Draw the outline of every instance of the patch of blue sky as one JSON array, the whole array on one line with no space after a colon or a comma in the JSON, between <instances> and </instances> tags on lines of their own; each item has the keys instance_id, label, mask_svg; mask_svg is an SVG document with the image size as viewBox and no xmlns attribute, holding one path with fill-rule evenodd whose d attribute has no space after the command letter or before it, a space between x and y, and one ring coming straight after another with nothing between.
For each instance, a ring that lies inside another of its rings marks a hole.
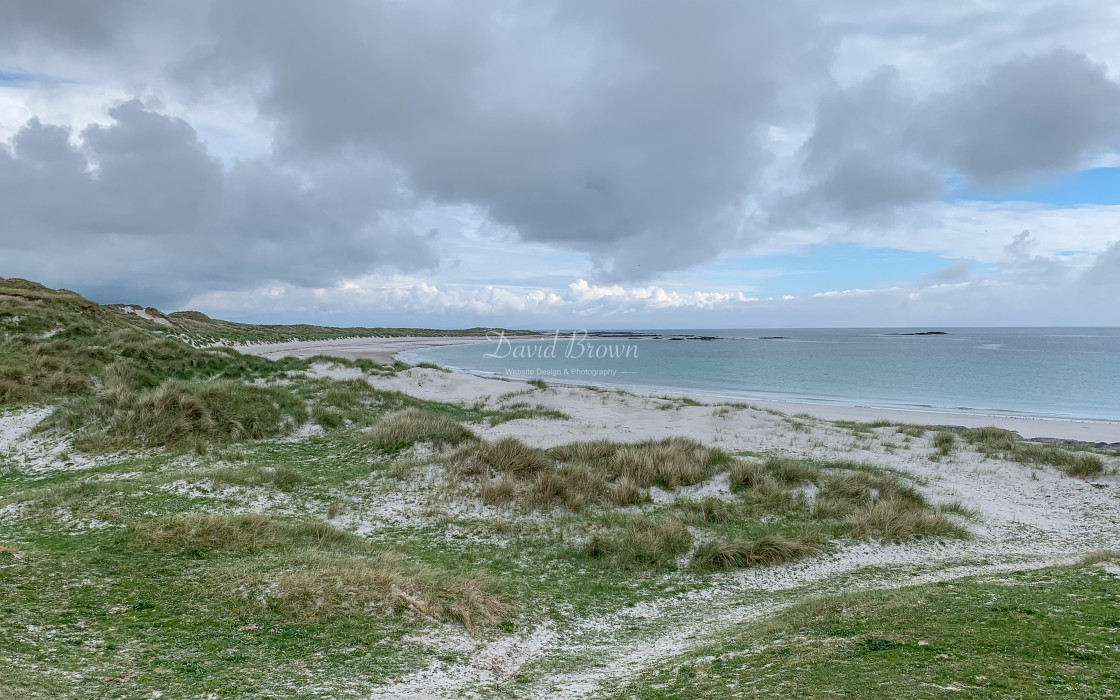
<instances>
[{"instance_id":1,"label":"patch of blue sky","mask_svg":"<svg viewBox=\"0 0 1120 700\"><path fill-rule=\"evenodd\" d=\"M19 86L35 81L35 76L27 72L18 70L0 70L0 86Z\"/></svg>"},{"instance_id":2,"label":"patch of blue sky","mask_svg":"<svg viewBox=\"0 0 1120 700\"><path fill-rule=\"evenodd\" d=\"M924 277L959 261L933 253L908 251L885 247L868 248L853 244L834 244L814 247L795 254L725 258L673 276L678 283L682 277L692 278L689 282L702 283L697 288L733 288L737 286L752 287L754 295L800 295L833 290L872 289L899 286L913 286ZM973 272L981 273L991 270L991 265L977 264Z\"/></svg>"},{"instance_id":3,"label":"patch of blue sky","mask_svg":"<svg viewBox=\"0 0 1120 700\"><path fill-rule=\"evenodd\" d=\"M1080 205L1120 205L1120 167L1101 167L1070 173L1025 187L1007 190L980 190L963 185L955 189L950 182L950 200L969 200L994 202L1015 201L1031 202L1058 207L1068 207Z\"/></svg>"}]
</instances>

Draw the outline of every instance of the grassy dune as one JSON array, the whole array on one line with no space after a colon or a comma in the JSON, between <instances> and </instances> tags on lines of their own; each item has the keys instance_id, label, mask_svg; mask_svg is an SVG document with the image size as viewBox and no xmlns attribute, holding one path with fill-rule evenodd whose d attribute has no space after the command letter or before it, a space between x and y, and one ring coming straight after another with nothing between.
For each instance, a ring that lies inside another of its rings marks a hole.
<instances>
[{"instance_id":1,"label":"grassy dune","mask_svg":"<svg viewBox=\"0 0 1120 700\"><path fill-rule=\"evenodd\" d=\"M214 339L274 338L275 327L247 329L193 315L168 315L175 328L20 280L0 280L0 416L44 405L50 412L33 437L59 448L37 462L19 451L0 455L0 660L0 697L247 697L363 696L373 687L437 665L466 665L473 643L708 590L735 571L810 561L854 543L950 542L970 537L976 515L956 503L934 501L909 477L868 463L729 451L680 437L632 442L582 441L541 449L512 438L485 439L487 429L512 420L565 421L563 412L513 400L530 391L470 405L432 401L374 387L371 382L408 368L326 358L275 361L199 346ZM719 695L719 687L816 692L839 658L852 689L876 680L887 658L902 663L946 601L926 588L795 607L762 627L743 628L725 643L656 673L632 688L636 696ZM933 441L934 456L972 447L987 455L1089 473L1094 454L1055 446L1025 446L1001 434L965 432ZM1026 590L1057 627L1075 614L1105 635L1102 604L1116 589L1094 590L1096 570L1076 569L1066 582ZM1007 651L959 629L936 644L973 644L978 660L959 662L961 675L989 662L1007 664ZM317 363L346 365L362 375L342 382L308 372ZM964 601L971 605L1002 590L977 581ZM760 684L752 685L761 663L745 651L769 639ZM1114 648L1085 647L1083 663L1111 659ZM1094 666L1083 687L1096 689L1112 676ZM1009 615L999 634L1020 635L1019 618ZM1060 610L1044 601L1064 600L1071 591L1085 596ZM1068 672L1039 659L1040 678ZM793 656L784 653L794 629L799 636Z\"/></svg>"},{"instance_id":2,"label":"grassy dune","mask_svg":"<svg viewBox=\"0 0 1120 700\"><path fill-rule=\"evenodd\" d=\"M1120 656L1116 612L1120 597L1115 576L1089 564L1071 568L1058 568L832 597L822 597L794 606L763 622L741 625L719 641L666 664L613 697L623 698L770 697L934 698L950 697L1021 698L1111 697L1120 685Z\"/></svg>"}]
</instances>

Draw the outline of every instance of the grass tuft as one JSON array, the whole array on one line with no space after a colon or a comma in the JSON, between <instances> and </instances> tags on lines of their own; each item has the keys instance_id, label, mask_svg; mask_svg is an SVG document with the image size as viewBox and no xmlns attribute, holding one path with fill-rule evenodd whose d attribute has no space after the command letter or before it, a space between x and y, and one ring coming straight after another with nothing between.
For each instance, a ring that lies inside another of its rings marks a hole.
<instances>
[{"instance_id":1,"label":"grass tuft","mask_svg":"<svg viewBox=\"0 0 1120 700\"><path fill-rule=\"evenodd\" d=\"M440 575L427 568L406 564L397 554L385 553L363 556L306 550L287 557L279 569L269 561L230 566L218 576L219 583L230 595L252 606L304 621L315 621L336 618L358 618L407 610L426 617L457 621L473 633L482 625L494 624L509 614L513 608L488 592L489 581L481 575Z\"/></svg>"},{"instance_id":2,"label":"grass tuft","mask_svg":"<svg viewBox=\"0 0 1120 700\"><path fill-rule=\"evenodd\" d=\"M1086 564L1094 564L1120 561L1120 551L1104 549L1089 551L1081 558L1081 563Z\"/></svg>"},{"instance_id":3,"label":"grass tuft","mask_svg":"<svg viewBox=\"0 0 1120 700\"><path fill-rule=\"evenodd\" d=\"M512 437L507 437L494 442L486 441L466 443L446 456L445 463L450 471L469 476L506 474L522 478L532 476L552 468L553 464L544 451L527 445Z\"/></svg>"},{"instance_id":4,"label":"grass tuft","mask_svg":"<svg viewBox=\"0 0 1120 700\"><path fill-rule=\"evenodd\" d=\"M503 475L495 479L488 479L484 481L481 487L481 498L484 503L488 505L494 506L506 504L514 500L517 495L517 481L508 475Z\"/></svg>"},{"instance_id":5,"label":"grass tuft","mask_svg":"<svg viewBox=\"0 0 1120 700\"><path fill-rule=\"evenodd\" d=\"M397 451L422 442L430 442L439 447L458 444L478 439L472 432L448 416L413 407L386 416L379 420L364 437L366 443L378 449Z\"/></svg>"},{"instance_id":6,"label":"grass tuft","mask_svg":"<svg viewBox=\"0 0 1120 700\"><path fill-rule=\"evenodd\" d=\"M677 559L688 551L692 543L692 536L684 525L677 520L651 521L644 518L636 517L625 520L621 525L610 530L593 535L586 549L587 556L597 559L609 560L621 568L665 568L675 565Z\"/></svg>"},{"instance_id":7,"label":"grass tuft","mask_svg":"<svg viewBox=\"0 0 1120 700\"><path fill-rule=\"evenodd\" d=\"M1022 441L1016 432L992 427L960 430L963 438L986 456L1011 460L1026 464L1043 464L1057 467L1070 476L1084 478L1100 474L1103 470L1104 464L1099 455L1083 450L1070 449L1057 443L1039 443Z\"/></svg>"},{"instance_id":8,"label":"grass tuft","mask_svg":"<svg viewBox=\"0 0 1120 700\"><path fill-rule=\"evenodd\" d=\"M322 521L288 523L261 514L175 514L138 523L130 527L129 534L146 545L157 547L172 546L185 548L195 553L210 551L253 551L284 546L313 546L325 549L344 548L362 551L368 548L364 540Z\"/></svg>"},{"instance_id":9,"label":"grass tuft","mask_svg":"<svg viewBox=\"0 0 1120 700\"><path fill-rule=\"evenodd\" d=\"M647 441L633 445L626 445L619 448L615 455L613 469L619 478L629 478L642 487L657 485L664 488L672 489L701 482L712 476L718 466L726 464L730 458L720 450L708 447L687 438L674 437L658 441Z\"/></svg>"},{"instance_id":10,"label":"grass tuft","mask_svg":"<svg viewBox=\"0 0 1120 700\"><path fill-rule=\"evenodd\" d=\"M731 504L717 498L708 497L699 500L691 499L686 499L678 502L677 505L686 521L696 525L724 524L732 521L739 516L737 509Z\"/></svg>"},{"instance_id":11,"label":"grass tuft","mask_svg":"<svg viewBox=\"0 0 1120 700\"><path fill-rule=\"evenodd\" d=\"M946 431L939 431L934 434L930 441L931 446L936 449L940 456L949 456L956 445L956 437L952 432Z\"/></svg>"},{"instance_id":12,"label":"grass tuft","mask_svg":"<svg viewBox=\"0 0 1120 700\"><path fill-rule=\"evenodd\" d=\"M634 480L624 477L617 480L611 488L608 498L611 504L619 507L623 507L637 505L646 502L650 499L648 492L642 488Z\"/></svg>"},{"instance_id":13,"label":"grass tuft","mask_svg":"<svg viewBox=\"0 0 1120 700\"><path fill-rule=\"evenodd\" d=\"M887 498L875 502L848 515L846 521L850 528L851 535L856 539L876 539L887 542L899 542L927 538L965 538L968 534L967 529L958 524L946 515L916 507L910 502L897 498Z\"/></svg>"},{"instance_id":14,"label":"grass tuft","mask_svg":"<svg viewBox=\"0 0 1120 700\"><path fill-rule=\"evenodd\" d=\"M126 448L145 447L203 448L211 444L224 444L284 435L307 420L306 404L284 388L255 386L234 380L223 380L205 383L168 380L153 389L138 388L126 371L109 372L105 385L95 394L65 401L42 425L42 429L58 428L75 432L74 446L84 451L102 453Z\"/></svg>"},{"instance_id":15,"label":"grass tuft","mask_svg":"<svg viewBox=\"0 0 1120 700\"><path fill-rule=\"evenodd\" d=\"M532 503L540 507L547 507L557 502L573 510L581 510L599 501L607 489L603 474L584 465L564 465L555 470L545 471L538 473L530 488L529 497Z\"/></svg>"},{"instance_id":16,"label":"grass tuft","mask_svg":"<svg viewBox=\"0 0 1120 700\"><path fill-rule=\"evenodd\" d=\"M693 567L703 570L723 570L786 563L815 554L820 551L820 546L815 542L798 540L779 533L766 533L755 539L729 542L709 541L699 546L693 558Z\"/></svg>"},{"instance_id":17,"label":"grass tuft","mask_svg":"<svg viewBox=\"0 0 1120 700\"><path fill-rule=\"evenodd\" d=\"M788 457L769 457L762 466L765 472L782 482L789 484L796 484L814 480L820 473L819 467L806 461Z\"/></svg>"},{"instance_id":18,"label":"grass tuft","mask_svg":"<svg viewBox=\"0 0 1120 700\"><path fill-rule=\"evenodd\" d=\"M292 491L305 480L301 473L287 466L270 467L256 466L239 466L235 467L224 467L199 473L198 478L208 478L218 484L227 484L243 486L255 486L272 485L281 491L288 492Z\"/></svg>"}]
</instances>

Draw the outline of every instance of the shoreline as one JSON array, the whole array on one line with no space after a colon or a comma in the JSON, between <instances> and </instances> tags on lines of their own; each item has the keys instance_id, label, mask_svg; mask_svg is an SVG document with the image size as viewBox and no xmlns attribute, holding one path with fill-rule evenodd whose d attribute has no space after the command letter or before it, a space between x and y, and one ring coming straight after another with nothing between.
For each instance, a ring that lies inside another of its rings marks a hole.
<instances>
[{"instance_id":1,"label":"shoreline","mask_svg":"<svg viewBox=\"0 0 1120 700\"><path fill-rule=\"evenodd\" d=\"M410 350L451 345L470 345L488 342L485 336L405 336L380 338L374 337L349 338L309 341L291 341L280 343L263 343L241 346L230 346L242 353L274 359L287 356L304 358L321 354L350 359L368 359L381 364L390 365L397 361L398 355ZM531 339L535 336L524 336Z\"/></svg>"},{"instance_id":2,"label":"shoreline","mask_svg":"<svg viewBox=\"0 0 1120 700\"><path fill-rule=\"evenodd\" d=\"M584 390L588 392L621 391L642 396L671 396L694 399L707 403L743 402L764 410L771 410L790 415L805 414L822 420L871 422L879 420L935 426L983 427L992 426L1015 431L1026 440L1052 440L1091 443L1120 444L1120 421L1050 416L1022 416L960 412L939 409L887 408L843 404L803 402L761 397L734 397L695 391L587 383L551 382L544 378L549 385ZM413 337L341 339L321 341L299 341L238 347L239 352L272 358L288 356L307 358L316 355L331 355L348 359L366 358L382 364L391 364L396 361L412 363L400 357L410 351L449 345L469 345L487 342L485 337L462 336L458 337ZM528 382L527 378L490 376L457 369L453 372L485 382Z\"/></svg>"}]
</instances>

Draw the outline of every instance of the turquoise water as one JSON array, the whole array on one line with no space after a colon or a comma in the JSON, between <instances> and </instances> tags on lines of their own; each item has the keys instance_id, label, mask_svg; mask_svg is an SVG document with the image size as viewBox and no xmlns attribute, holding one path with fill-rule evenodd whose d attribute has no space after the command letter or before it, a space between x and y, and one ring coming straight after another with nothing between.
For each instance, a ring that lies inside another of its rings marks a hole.
<instances>
[{"instance_id":1,"label":"turquoise water","mask_svg":"<svg viewBox=\"0 0 1120 700\"><path fill-rule=\"evenodd\" d=\"M731 398L761 398L870 406L1003 414L1120 420L1120 328L939 328L945 335L899 335L900 329L676 330L645 331L661 338L583 338L564 334L557 339L430 348L406 353L409 362L431 362L454 369L487 375L710 394ZM689 336L717 336L717 340L669 340Z\"/></svg>"}]
</instances>

